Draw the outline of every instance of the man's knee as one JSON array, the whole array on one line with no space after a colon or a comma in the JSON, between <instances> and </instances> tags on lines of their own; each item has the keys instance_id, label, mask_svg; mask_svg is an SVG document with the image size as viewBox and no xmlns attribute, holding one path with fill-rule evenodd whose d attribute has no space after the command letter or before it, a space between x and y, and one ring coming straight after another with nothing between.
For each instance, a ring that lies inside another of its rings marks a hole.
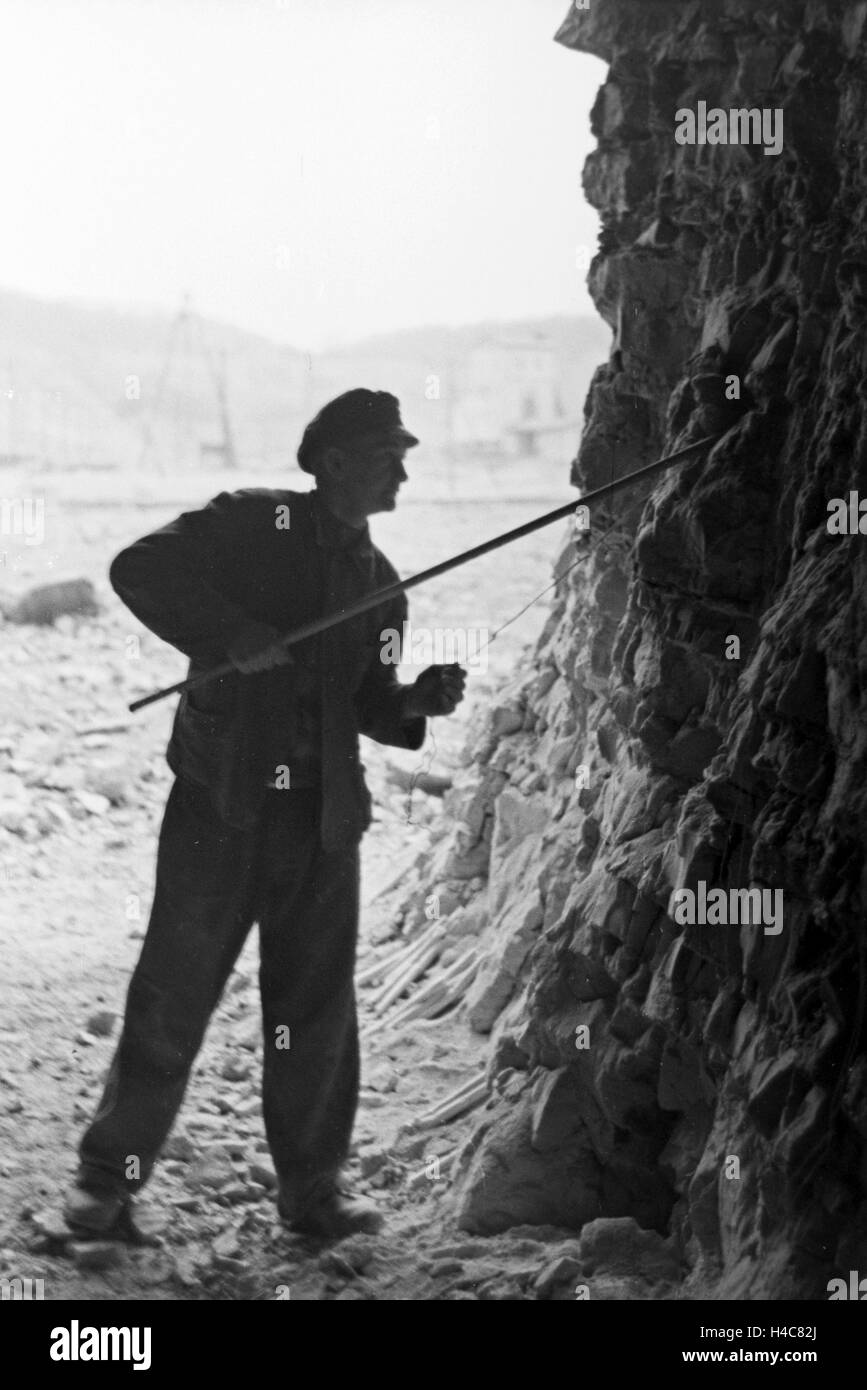
<instances>
[{"instance_id":1,"label":"man's knee","mask_svg":"<svg viewBox=\"0 0 867 1390\"><path fill-rule=\"evenodd\" d=\"M156 1071L167 1078L180 1078L186 1073L194 1060L202 1042L210 1011L203 1002L186 999L156 985L139 974L132 981L129 990L122 1046L127 1050L134 1066Z\"/></svg>"}]
</instances>

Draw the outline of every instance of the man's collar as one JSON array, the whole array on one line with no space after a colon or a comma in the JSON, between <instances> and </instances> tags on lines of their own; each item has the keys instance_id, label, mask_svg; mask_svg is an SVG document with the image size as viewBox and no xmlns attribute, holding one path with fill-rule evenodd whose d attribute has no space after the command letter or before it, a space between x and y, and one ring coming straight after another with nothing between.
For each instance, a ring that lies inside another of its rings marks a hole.
<instances>
[{"instance_id":1,"label":"man's collar","mask_svg":"<svg viewBox=\"0 0 867 1390\"><path fill-rule=\"evenodd\" d=\"M360 528L351 527L335 516L324 504L314 488L310 495L316 541L322 547L364 557L373 554L373 546L367 524Z\"/></svg>"}]
</instances>

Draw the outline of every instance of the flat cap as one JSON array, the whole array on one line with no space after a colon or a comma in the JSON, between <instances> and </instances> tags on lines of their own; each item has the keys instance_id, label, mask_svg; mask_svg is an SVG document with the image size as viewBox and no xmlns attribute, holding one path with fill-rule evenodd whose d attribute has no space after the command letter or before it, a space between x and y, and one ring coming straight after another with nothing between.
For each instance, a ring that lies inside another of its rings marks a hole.
<instances>
[{"instance_id":1,"label":"flat cap","mask_svg":"<svg viewBox=\"0 0 867 1390\"><path fill-rule=\"evenodd\" d=\"M419 440L406 429L402 422L397 398L387 392L357 388L344 393L323 406L304 431L297 455L299 465L304 471L313 472L313 462L320 451L331 445L347 444L363 435L381 435L384 441L398 443L407 448L418 444Z\"/></svg>"}]
</instances>

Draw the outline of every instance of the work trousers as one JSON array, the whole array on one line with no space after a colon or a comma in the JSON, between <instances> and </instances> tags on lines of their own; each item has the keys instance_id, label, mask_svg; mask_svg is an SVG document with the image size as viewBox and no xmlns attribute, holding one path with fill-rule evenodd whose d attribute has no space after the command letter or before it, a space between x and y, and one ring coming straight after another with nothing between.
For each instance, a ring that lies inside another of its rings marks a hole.
<instances>
[{"instance_id":1,"label":"work trousers","mask_svg":"<svg viewBox=\"0 0 867 1390\"><path fill-rule=\"evenodd\" d=\"M123 1029L98 1110L81 1143L78 1182L88 1188L129 1194L147 1179L178 1112L206 1027L253 922L260 923L260 986L264 1039L263 1105L266 1134L282 1190L289 1196L312 1180L337 1173L348 1152L358 1095L359 1063L354 978L359 886L357 845L337 853L325 853L319 840L320 796L316 790L269 790L257 824L247 831L228 826L212 811L207 790L178 778L169 795L159 841L155 894L146 937L128 991Z\"/></svg>"}]
</instances>

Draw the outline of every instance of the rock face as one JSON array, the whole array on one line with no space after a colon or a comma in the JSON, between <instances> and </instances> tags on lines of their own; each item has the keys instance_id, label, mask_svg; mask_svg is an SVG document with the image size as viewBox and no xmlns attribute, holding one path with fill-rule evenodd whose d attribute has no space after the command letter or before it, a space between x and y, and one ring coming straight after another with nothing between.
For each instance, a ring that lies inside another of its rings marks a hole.
<instances>
[{"instance_id":1,"label":"rock face","mask_svg":"<svg viewBox=\"0 0 867 1390\"><path fill-rule=\"evenodd\" d=\"M599 146L585 164L584 187L604 226L588 284L614 334L611 358L595 375L573 479L584 491L709 434L721 436L712 450L591 516L590 538L567 542L558 570L586 548L586 560L563 579L538 649L472 741L472 766L445 797L449 820L438 861L455 881L484 875L485 961L469 1002L469 1025L491 1035L492 1102L458 1166L458 1220L470 1231L501 1230L520 1222L637 1224L682 1264L709 1297L825 1297L828 1278L867 1265L867 1056L867 869L867 538L828 534L828 501L867 491L867 168L862 149L867 116L867 2L596 0L569 13L557 39L610 63L591 118ZM675 112L709 107L781 109L785 139L778 155L751 144L677 144ZM672 893L753 888L783 891L782 923L680 920Z\"/></svg>"}]
</instances>

